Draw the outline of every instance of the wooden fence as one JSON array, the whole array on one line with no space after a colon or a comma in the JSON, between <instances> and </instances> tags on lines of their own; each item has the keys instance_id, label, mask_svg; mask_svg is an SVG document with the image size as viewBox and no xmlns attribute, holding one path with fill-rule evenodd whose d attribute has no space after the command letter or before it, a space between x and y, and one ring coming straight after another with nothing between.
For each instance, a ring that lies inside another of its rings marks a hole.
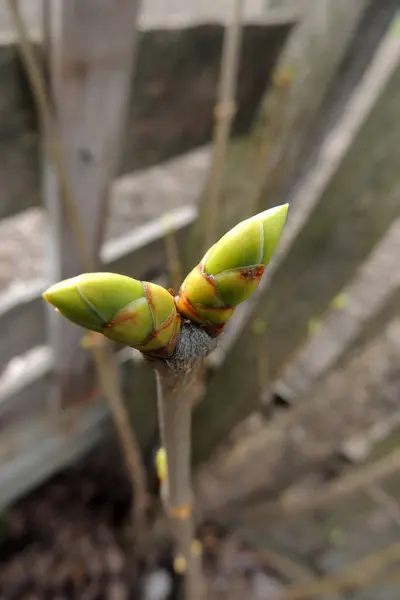
<instances>
[{"instance_id":1,"label":"wooden fence","mask_svg":"<svg viewBox=\"0 0 400 600\"><path fill-rule=\"evenodd\" d=\"M251 212L289 199L290 216L280 247L257 294L236 313L217 351L210 356L206 394L194 414L194 460L199 463L196 488L205 510L219 510L221 503L237 502L237 477L244 478L249 496L271 487L275 494L298 482L314 462L305 453L297 470L289 464L298 448L284 447L282 436L297 418L306 422L301 406L316 406L322 385L358 351L364 351L398 313L400 272L396 259L400 246L399 154L400 42L397 2L373 0L319 0L295 28L293 22L245 27L238 84L238 110L234 133L225 168L221 231ZM132 174L129 186L144 197L152 181L153 165L210 141L223 27L206 25L178 31L144 31L139 39L133 83L129 63L119 65L119 101L105 79L93 77L93 89L81 90L78 52L91 61L94 74L110 45L98 47L88 58L88 44L73 45L76 24L66 10L62 37L49 40L61 51L48 72L57 105L67 160L95 265L140 278L165 278L164 242L165 226L161 217L118 239L100 244L105 193L111 176L149 167L148 175ZM0 507L5 505L99 441L108 424L107 411L101 400L85 402L75 379L75 388L64 387L73 367L85 381L88 357L78 344L81 333L65 322L49 323L40 296L46 282L38 281L4 293L0 299L0 326L3 341L0 348ZM70 235L59 203L54 204L54 179L48 164L41 157L39 128L29 89L13 43L0 46L0 133L0 179L2 183L0 219L41 204L43 195L49 213L52 245L49 260L52 280L82 271L79 258L71 255ZM132 420L143 448L151 444L157 431L153 375L124 350L117 354ZM174 231L182 253L188 246L198 207L190 203L171 212ZM114 122L116 102L128 115L122 160L115 153L119 124ZM278 458L267 478L265 472L246 471L247 460L261 460L266 449ZM134 18L123 36L117 19L106 27L120 31L120 56L130 56L134 33ZM336 430L319 463L351 446L352 431L343 440ZM241 431L240 442L235 442L236 425L255 414L261 419L257 435ZM101 37L103 24L86 22L89 12L81 15L81 35ZM230 444L210 466L206 461L214 450L230 438ZM176 181L172 193L184 194L184 182ZM113 172L99 172L112 157ZM129 111L122 99L132 87ZM46 165L44 186L40 186L42 162ZM281 405L294 405L282 415ZM160 167L168 175L172 163ZM88 105L94 112L88 123ZM70 71L78 77L71 85ZM95 130L101 120L105 131Z\"/></svg>"}]
</instances>

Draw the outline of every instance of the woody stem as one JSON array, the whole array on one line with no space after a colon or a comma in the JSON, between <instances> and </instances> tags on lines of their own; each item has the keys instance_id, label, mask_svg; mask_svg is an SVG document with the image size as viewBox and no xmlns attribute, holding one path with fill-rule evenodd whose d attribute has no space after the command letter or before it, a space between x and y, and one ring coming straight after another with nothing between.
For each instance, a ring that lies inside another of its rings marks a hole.
<instances>
[{"instance_id":1,"label":"woody stem","mask_svg":"<svg viewBox=\"0 0 400 600\"><path fill-rule=\"evenodd\" d=\"M174 354L169 359L156 359L152 361L156 372L159 421L161 441L167 455L167 472L165 502L168 515L170 519L178 555L183 559L181 563L185 572L185 600L193 600L198 597L200 587L198 567L199 562L191 549L194 536L194 524L192 514L191 455L191 414L194 397L198 390L198 383L204 358L216 345L216 341L205 330L190 323L185 323L182 328Z\"/></svg>"},{"instance_id":2,"label":"woody stem","mask_svg":"<svg viewBox=\"0 0 400 600\"><path fill-rule=\"evenodd\" d=\"M191 462L191 416L190 385L196 370L192 370L189 374L176 375L157 369L157 384L158 410L161 441L167 455L167 466L166 493L165 497L166 507L176 542L178 555L183 557L188 568L190 561L190 546L194 535L192 515L192 496L190 466Z\"/></svg>"}]
</instances>

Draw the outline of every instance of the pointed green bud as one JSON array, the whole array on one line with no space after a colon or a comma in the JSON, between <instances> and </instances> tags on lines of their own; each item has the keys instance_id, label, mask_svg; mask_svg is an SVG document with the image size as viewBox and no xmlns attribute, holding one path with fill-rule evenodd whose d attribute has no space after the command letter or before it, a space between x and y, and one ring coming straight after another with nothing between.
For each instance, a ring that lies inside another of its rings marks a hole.
<instances>
[{"instance_id":1,"label":"pointed green bud","mask_svg":"<svg viewBox=\"0 0 400 600\"><path fill-rule=\"evenodd\" d=\"M268 264L278 244L287 216L288 204L270 209L240 223L220 239L206 254L198 266L187 276L180 289L177 301L179 311L193 321L211 328L218 332L232 315L236 306L245 300L255 291Z\"/></svg>"},{"instance_id":2,"label":"pointed green bud","mask_svg":"<svg viewBox=\"0 0 400 600\"><path fill-rule=\"evenodd\" d=\"M61 282L50 287L43 295L46 301L53 305L64 316L74 323L92 331L99 332L113 340L133 347L143 352L170 355L174 349L180 327L180 318L176 310L174 300L170 293L160 286L151 283L138 281L126 276L110 273L91 273L82 275Z\"/></svg>"}]
</instances>

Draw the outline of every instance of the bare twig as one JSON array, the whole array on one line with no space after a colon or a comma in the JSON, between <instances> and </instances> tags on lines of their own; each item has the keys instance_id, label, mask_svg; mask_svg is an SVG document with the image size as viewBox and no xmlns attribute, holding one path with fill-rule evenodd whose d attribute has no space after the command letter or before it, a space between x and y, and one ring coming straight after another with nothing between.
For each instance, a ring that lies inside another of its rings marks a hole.
<instances>
[{"instance_id":1,"label":"bare twig","mask_svg":"<svg viewBox=\"0 0 400 600\"><path fill-rule=\"evenodd\" d=\"M69 181L63 153L62 144L56 121L53 115L41 69L28 35L26 26L19 10L18 3L14 0L8 0L8 5L13 24L18 36L20 54L29 78L44 133L46 150L53 164L59 180L61 193L67 216L82 263L88 271L92 270L92 261L87 246ZM145 514L147 499L145 473L140 453L139 445L133 430L130 425L117 375L115 362L110 343L104 341L100 346L94 342L92 346L92 351L99 381L104 395L109 404L130 477L135 498L133 520L138 542L144 540L146 536L138 533L143 529L145 522Z\"/></svg>"},{"instance_id":2,"label":"bare twig","mask_svg":"<svg viewBox=\"0 0 400 600\"><path fill-rule=\"evenodd\" d=\"M254 159L257 166L255 175L256 183L253 194L248 201L250 214L256 213L260 210L267 183L266 167L276 151L276 141L281 133L284 116L286 97L290 88L291 73L289 69L285 70L277 68L274 72L272 78L272 89L268 89L262 101L260 111L254 129L256 144L256 155ZM267 135L263 132L267 127Z\"/></svg>"},{"instance_id":3,"label":"bare twig","mask_svg":"<svg viewBox=\"0 0 400 600\"><path fill-rule=\"evenodd\" d=\"M324 596L333 596L339 593L348 590L365 588L380 581L386 583L400 579L399 572L389 573L384 571L400 562L400 543L395 543L385 549L369 555L356 563L336 574L323 577L312 582L294 586L290 586L283 595L282 600L310 600Z\"/></svg>"},{"instance_id":4,"label":"bare twig","mask_svg":"<svg viewBox=\"0 0 400 600\"><path fill-rule=\"evenodd\" d=\"M195 371L186 375L179 374L175 376L162 369L157 369L157 389L159 424L162 443L166 450L167 456L168 474L165 483L165 498L167 514L172 524L171 528L176 540L177 548L177 565L182 564L181 571L187 573L187 591L186 598L191 599L190 587L192 587L193 577L191 561L191 544L194 537L194 527L192 515L191 456L191 404L189 399L191 382L196 375Z\"/></svg>"},{"instance_id":5,"label":"bare twig","mask_svg":"<svg viewBox=\"0 0 400 600\"><path fill-rule=\"evenodd\" d=\"M117 366L108 341L102 336L97 336L97 341L92 346L92 351L96 364L101 389L110 406L114 422L134 492L133 518L134 534L137 538L140 551L144 551L146 534L144 530L147 506L146 477L138 440L130 424L121 390Z\"/></svg>"},{"instance_id":6,"label":"bare twig","mask_svg":"<svg viewBox=\"0 0 400 600\"><path fill-rule=\"evenodd\" d=\"M157 378L158 406L161 441L167 455L167 477L164 483L164 499L169 517L173 525L172 530L176 541L179 570L186 573L186 598L192 600L202 597L202 581L199 571L199 559L198 544L194 543L193 501L191 479L191 415L193 400L193 393L197 394L197 378L201 372L203 359L215 348L216 342L205 330L190 323L184 323L173 356L167 360L151 359Z\"/></svg>"},{"instance_id":7,"label":"bare twig","mask_svg":"<svg viewBox=\"0 0 400 600\"><path fill-rule=\"evenodd\" d=\"M177 292L182 282L182 264L179 255L179 251L172 221L170 213L169 213L164 216L165 235L164 239L166 251L168 268L170 279L170 283L173 289Z\"/></svg>"},{"instance_id":8,"label":"bare twig","mask_svg":"<svg viewBox=\"0 0 400 600\"><path fill-rule=\"evenodd\" d=\"M204 202L199 219L200 230L204 238L202 242L204 252L216 241L218 224L218 217L223 167L232 124L236 111L236 86L242 28L241 24L244 0L235 0L232 19L225 31L223 46L217 103L215 107L215 123L213 137L212 162Z\"/></svg>"}]
</instances>

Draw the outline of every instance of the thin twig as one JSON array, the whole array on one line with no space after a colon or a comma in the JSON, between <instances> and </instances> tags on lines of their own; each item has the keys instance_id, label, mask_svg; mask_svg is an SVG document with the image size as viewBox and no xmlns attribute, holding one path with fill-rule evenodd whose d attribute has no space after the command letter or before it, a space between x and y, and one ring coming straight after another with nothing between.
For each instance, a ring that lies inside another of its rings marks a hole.
<instances>
[{"instance_id":1,"label":"thin twig","mask_svg":"<svg viewBox=\"0 0 400 600\"><path fill-rule=\"evenodd\" d=\"M177 546L176 550L175 569L185 574L185 599L194 600L200 583L197 562L192 552L192 545L194 540L193 499L191 480L191 417L192 407L190 389L196 378L196 369L185 375L178 373L175 377L167 370L160 368L156 370L157 378L157 393L160 436L167 455L167 477L163 484L163 491L165 508Z\"/></svg>"},{"instance_id":2,"label":"thin twig","mask_svg":"<svg viewBox=\"0 0 400 600\"><path fill-rule=\"evenodd\" d=\"M236 111L236 100L235 102L237 76L242 29L241 25L244 0L235 0L233 11L232 20L225 31L222 54L220 77L217 102L214 113L215 121L213 136L212 163L205 198L201 225L204 238L203 243L205 252L216 240L218 228L218 218L222 176L222 172L232 124Z\"/></svg>"},{"instance_id":3,"label":"thin twig","mask_svg":"<svg viewBox=\"0 0 400 600\"><path fill-rule=\"evenodd\" d=\"M168 271L169 273L171 287L177 292L182 282L182 264L179 255L179 251L174 228L170 214L169 213L164 216L164 226L165 232L164 239L166 251Z\"/></svg>"},{"instance_id":4,"label":"thin twig","mask_svg":"<svg viewBox=\"0 0 400 600\"><path fill-rule=\"evenodd\" d=\"M146 477L144 466L142 461L140 447L134 431L130 424L125 402L122 393L116 361L110 350L110 343L102 336L97 336L97 341L92 346L92 352L96 363L100 386L104 396L108 401L111 409L114 422L129 474L134 492L133 517L134 535L136 536L140 551L143 552L146 545L145 519L147 506Z\"/></svg>"},{"instance_id":5,"label":"thin twig","mask_svg":"<svg viewBox=\"0 0 400 600\"><path fill-rule=\"evenodd\" d=\"M250 215L257 213L262 209L262 202L268 182L268 177L271 171L272 158L278 164L278 155L276 147L277 141L281 135L281 144L282 142L282 125L284 121L286 106L286 98L290 88L291 71L280 68L276 68L272 77L272 89L269 86L261 103L261 108L253 129L253 136L255 140L256 154L254 158L256 165L256 171L254 175L256 182L253 193L248 202Z\"/></svg>"},{"instance_id":6,"label":"thin twig","mask_svg":"<svg viewBox=\"0 0 400 600\"><path fill-rule=\"evenodd\" d=\"M191 478L191 415L194 398L198 396L198 377L201 376L203 359L216 347L216 341L205 330L190 323L183 323L177 346L171 358L162 360L150 359L156 372L159 421L161 442L166 451L167 465L167 476L163 483L163 498L177 546L177 558L176 565L185 575L186 593L184 597L188 600L196 600L204 597L203 582L200 571L201 557L199 550L199 543L194 540L193 497Z\"/></svg>"},{"instance_id":7,"label":"thin twig","mask_svg":"<svg viewBox=\"0 0 400 600\"><path fill-rule=\"evenodd\" d=\"M22 17L16 0L8 0L8 6L14 27L17 33L21 57L26 69L33 92L44 134L46 150L53 164L59 180L61 195L65 208L70 227L83 265L88 271L92 270L93 262L87 247L83 230L70 184L66 167L62 144L56 121L53 115L42 71L29 38L26 26ZM94 343L92 351L99 381L104 395L109 404L120 443L130 477L135 499L133 518L137 541L143 541L145 536L139 534L145 523L145 515L147 498L145 473L136 436L129 422L116 371L115 360L109 343L105 343L100 346Z\"/></svg>"},{"instance_id":8,"label":"thin twig","mask_svg":"<svg viewBox=\"0 0 400 600\"><path fill-rule=\"evenodd\" d=\"M176 540L178 556L184 559L187 570L187 580L190 587L191 573L191 553L190 548L194 535L194 525L192 515L191 460L191 403L189 398L190 388L195 372L185 375L178 373L176 377L160 368L157 372L157 390L159 422L161 441L167 455L167 477L165 483L165 498L167 511ZM190 598L189 593L186 598Z\"/></svg>"},{"instance_id":9,"label":"thin twig","mask_svg":"<svg viewBox=\"0 0 400 600\"><path fill-rule=\"evenodd\" d=\"M350 589L360 589L368 587L381 581L386 584L392 581L400 580L399 572L391 573L383 572L400 561L400 542L392 545L383 550L371 554L336 574L320 578L312 582L299 585L290 586L284 593L281 600L309 600L323 596L333 596Z\"/></svg>"}]
</instances>

